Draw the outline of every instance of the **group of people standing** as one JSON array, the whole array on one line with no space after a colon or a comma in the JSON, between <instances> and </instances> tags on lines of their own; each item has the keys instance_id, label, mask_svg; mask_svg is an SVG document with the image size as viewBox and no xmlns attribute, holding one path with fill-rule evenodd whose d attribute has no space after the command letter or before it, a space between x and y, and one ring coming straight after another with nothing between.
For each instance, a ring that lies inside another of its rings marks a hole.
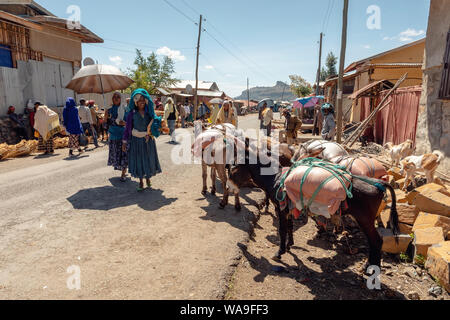
<instances>
[{"instance_id":1,"label":"group of people standing","mask_svg":"<svg viewBox=\"0 0 450 320\"><path fill-rule=\"evenodd\" d=\"M125 107L122 103L122 95L118 92L113 93L112 105L106 109L104 118L108 127L109 143L109 149L107 165L121 172L121 181L126 182L127 169L132 177L140 180L138 191L144 191L144 178L147 188L151 188L151 178L161 172L161 168L156 146L155 138L159 136L159 131L162 121L156 116L152 99L145 89L136 89ZM76 149L80 153L84 151L80 148L80 136L87 131L94 136L94 144L98 147L98 142L90 111L83 100L79 109L73 98L68 98L63 113L63 122L69 137L69 152L71 157Z\"/></svg>"}]
</instances>

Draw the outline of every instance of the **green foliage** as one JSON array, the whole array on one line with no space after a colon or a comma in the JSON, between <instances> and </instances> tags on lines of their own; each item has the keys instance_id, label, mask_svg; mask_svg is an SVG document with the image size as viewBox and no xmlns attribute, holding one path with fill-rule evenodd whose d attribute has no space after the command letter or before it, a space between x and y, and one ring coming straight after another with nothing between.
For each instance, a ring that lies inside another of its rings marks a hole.
<instances>
[{"instance_id":1,"label":"green foliage","mask_svg":"<svg viewBox=\"0 0 450 320\"><path fill-rule=\"evenodd\" d=\"M330 52L327 56L326 61L326 65L327 71L326 69L327 75L327 77L336 76L338 75L336 67L338 59L333 53L334 52Z\"/></svg>"},{"instance_id":2,"label":"green foliage","mask_svg":"<svg viewBox=\"0 0 450 320\"><path fill-rule=\"evenodd\" d=\"M424 267L426 262L426 258L422 255L416 255L414 259L415 264L419 266Z\"/></svg>"},{"instance_id":3,"label":"green foliage","mask_svg":"<svg viewBox=\"0 0 450 320\"><path fill-rule=\"evenodd\" d=\"M399 255L401 261L406 263L410 262L410 258L407 254L403 253L401 253L400 256Z\"/></svg>"},{"instance_id":4,"label":"green foliage","mask_svg":"<svg viewBox=\"0 0 450 320\"><path fill-rule=\"evenodd\" d=\"M328 73L327 71L323 66L320 73L320 81L323 82L321 81L326 81L327 77L328 79Z\"/></svg>"},{"instance_id":5,"label":"green foliage","mask_svg":"<svg viewBox=\"0 0 450 320\"><path fill-rule=\"evenodd\" d=\"M289 77L291 81L291 90L294 95L299 98L304 97L310 95L313 91L312 86L304 79L301 76L297 75L290 75Z\"/></svg>"},{"instance_id":6,"label":"green foliage","mask_svg":"<svg viewBox=\"0 0 450 320\"><path fill-rule=\"evenodd\" d=\"M129 88L130 92L138 88L144 88L151 94L155 94L156 88L167 88L179 81L172 76L175 72L174 60L166 56L160 61L155 53L151 53L149 57L145 58L142 53L142 51L137 49L136 52L136 57L134 62L135 68L128 71L128 75L136 82Z\"/></svg>"}]
</instances>

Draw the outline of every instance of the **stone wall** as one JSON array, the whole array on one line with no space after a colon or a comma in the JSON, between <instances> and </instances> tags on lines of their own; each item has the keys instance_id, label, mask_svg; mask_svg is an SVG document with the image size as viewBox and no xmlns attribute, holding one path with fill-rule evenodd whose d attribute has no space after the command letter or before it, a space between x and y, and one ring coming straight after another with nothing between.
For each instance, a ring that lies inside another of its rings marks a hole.
<instances>
[{"instance_id":1,"label":"stone wall","mask_svg":"<svg viewBox=\"0 0 450 320\"><path fill-rule=\"evenodd\" d=\"M438 170L445 173L450 171L450 101L440 100L438 98L441 82L443 65L447 36L450 26L450 1L442 0L431 0L430 12L426 44L424 69L423 90L419 110L419 114L416 143L417 145L417 153L421 154L438 150L444 153L446 157L443 163Z\"/></svg>"},{"instance_id":2,"label":"stone wall","mask_svg":"<svg viewBox=\"0 0 450 320\"><path fill-rule=\"evenodd\" d=\"M4 117L0 117L0 144L2 143L6 143L10 145L14 145L20 142L21 139L17 136L15 131L13 128L13 124L11 120L6 116L2 116ZM27 130L29 136L31 137L31 128L29 124L29 119L28 115L22 115L22 120Z\"/></svg>"}]
</instances>

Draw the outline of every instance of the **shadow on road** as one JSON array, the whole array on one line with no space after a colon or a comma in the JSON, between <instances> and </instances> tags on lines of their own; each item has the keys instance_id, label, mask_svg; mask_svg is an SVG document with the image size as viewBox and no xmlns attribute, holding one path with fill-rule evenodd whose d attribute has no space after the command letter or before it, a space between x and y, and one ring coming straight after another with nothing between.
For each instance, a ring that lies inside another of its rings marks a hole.
<instances>
[{"instance_id":1,"label":"shadow on road","mask_svg":"<svg viewBox=\"0 0 450 320\"><path fill-rule=\"evenodd\" d=\"M257 217L253 212L249 210L251 207L255 207L256 201L248 197L249 196L242 197L243 193L241 195L241 205L242 207L241 211L236 211L234 205L234 195L230 195L228 204L225 209L220 209L219 205L222 199L223 191L221 184L217 184L217 194L213 196L209 192L206 196L206 199L210 205L201 208L207 214L200 219L220 223L225 222L237 229L250 233L250 239L252 240L254 236L253 225L256 224ZM246 201L248 203L242 202L242 200ZM252 191L250 189L247 193ZM198 200L204 200L202 198Z\"/></svg>"},{"instance_id":2,"label":"shadow on road","mask_svg":"<svg viewBox=\"0 0 450 320\"><path fill-rule=\"evenodd\" d=\"M356 300L379 299L386 299L385 292L392 292L392 299L406 300L406 297L401 293L382 284L380 290L369 290L366 285L366 280L363 276L352 271L346 270L340 266L340 255L331 258L327 257L323 258L309 258L322 267L322 271L319 272L309 268L293 253L289 253L295 261L295 265L290 265L284 262L274 264L265 257L258 258L248 252L246 245L239 243L238 245L243 255L253 269L259 272L254 278L255 282L264 282L267 276L271 276L294 279L297 282L307 287L316 300ZM280 268L279 264L283 265Z\"/></svg>"},{"instance_id":3,"label":"shadow on road","mask_svg":"<svg viewBox=\"0 0 450 320\"><path fill-rule=\"evenodd\" d=\"M155 211L169 205L178 200L177 198L166 198L163 194L162 190L149 189L139 193L136 190L138 183L128 180L125 182L121 182L119 178L113 178L109 180L113 186L107 186L81 190L67 199L75 209L86 210L97 210L106 211L119 208L127 207L133 205L137 205L145 211Z\"/></svg>"}]
</instances>

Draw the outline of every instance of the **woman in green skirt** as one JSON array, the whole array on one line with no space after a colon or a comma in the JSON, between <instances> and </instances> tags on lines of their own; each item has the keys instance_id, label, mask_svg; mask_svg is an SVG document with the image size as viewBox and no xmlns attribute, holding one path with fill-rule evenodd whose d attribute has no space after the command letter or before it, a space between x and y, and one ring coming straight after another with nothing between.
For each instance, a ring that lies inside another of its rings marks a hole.
<instances>
[{"instance_id":1,"label":"woman in green skirt","mask_svg":"<svg viewBox=\"0 0 450 320\"><path fill-rule=\"evenodd\" d=\"M159 136L159 132L161 125L161 119L155 115L153 102L147 91L143 89L138 89L133 92L128 109L128 114L125 132L123 138L123 149L125 153L126 149L129 143L128 162L128 169L132 177L140 179L138 191L144 191L144 177L146 180L147 188L151 188L151 184L150 179L157 174L162 172L159 160L156 146L155 137Z\"/></svg>"}]
</instances>

